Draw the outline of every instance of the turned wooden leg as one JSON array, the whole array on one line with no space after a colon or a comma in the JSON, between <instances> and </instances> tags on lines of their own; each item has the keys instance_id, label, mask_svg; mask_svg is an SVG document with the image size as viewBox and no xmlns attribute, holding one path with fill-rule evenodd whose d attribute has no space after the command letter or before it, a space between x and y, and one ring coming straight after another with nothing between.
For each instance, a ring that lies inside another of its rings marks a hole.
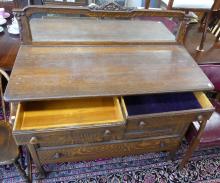
<instances>
[{"instance_id":1,"label":"turned wooden leg","mask_svg":"<svg viewBox=\"0 0 220 183\"><path fill-rule=\"evenodd\" d=\"M199 31L203 30L204 26L204 22L206 18L207 14L208 13L204 13L204 14L201 19L199 29Z\"/></svg>"},{"instance_id":2,"label":"turned wooden leg","mask_svg":"<svg viewBox=\"0 0 220 183\"><path fill-rule=\"evenodd\" d=\"M150 0L145 0L145 9L149 9L150 5Z\"/></svg>"},{"instance_id":3,"label":"turned wooden leg","mask_svg":"<svg viewBox=\"0 0 220 183\"><path fill-rule=\"evenodd\" d=\"M169 2L167 8L168 10L172 10L173 5L174 1L175 0L169 0Z\"/></svg>"},{"instance_id":4,"label":"turned wooden leg","mask_svg":"<svg viewBox=\"0 0 220 183\"><path fill-rule=\"evenodd\" d=\"M211 15L212 12L210 12L212 11L208 12L206 18L205 19L205 23L203 31L201 40L200 44L197 48L197 51L204 51L203 47L204 49L204 43L206 39L206 35L208 30L208 26Z\"/></svg>"},{"instance_id":5,"label":"turned wooden leg","mask_svg":"<svg viewBox=\"0 0 220 183\"><path fill-rule=\"evenodd\" d=\"M34 5L34 0L28 0L28 5Z\"/></svg>"},{"instance_id":6,"label":"turned wooden leg","mask_svg":"<svg viewBox=\"0 0 220 183\"><path fill-rule=\"evenodd\" d=\"M188 149L181 162L179 168L182 169L188 161L191 156L198 146L200 142L201 137L206 125L207 121L208 120L204 120L203 121L202 116L197 117L199 118L198 122L200 122L200 127L198 133L195 138L194 138L190 144Z\"/></svg>"},{"instance_id":7,"label":"turned wooden leg","mask_svg":"<svg viewBox=\"0 0 220 183\"><path fill-rule=\"evenodd\" d=\"M16 159L14 163L14 165L19 173L23 178L25 181L29 183L30 182L25 172L21 167L20 162L19 164L18 159Z\"/></svg>"}]
</instances>

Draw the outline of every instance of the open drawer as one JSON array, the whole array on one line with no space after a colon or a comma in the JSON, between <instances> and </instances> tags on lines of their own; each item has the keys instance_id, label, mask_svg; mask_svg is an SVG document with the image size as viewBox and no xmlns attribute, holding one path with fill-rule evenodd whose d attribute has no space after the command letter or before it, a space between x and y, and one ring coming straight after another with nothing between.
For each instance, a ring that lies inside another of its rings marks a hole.
<instances>
[{"instance_id":1,"label":"open drawer","mask_svg":"<svg viewBox=\"0 0 220 183\"><path fill-rule=\"evenodd\" d=\"M171 135L177 135L182 136L185 132L191 122L195 121L199 118L203 117L204 120L209 118L211 114L214 109L212 105L204 93L200 92L194 92L196 93L188 92L178 93L157 94L149 95L131 96L127 96L122 98L122 106L125 116L127 120L126 131L127 137L139 137L140 134L146 136Z\"/></svg>"},{"instance_id":2,"label":"open drawer","mask_svg":"<svg viewBox=\"0 0 220 183\"><path fill-rule=\"evenodd\" d=\"M76 99L72 100L42 101L20 103L18 107L13 133L17 143L20 144L27 144L25 143L38 144L45 146L71 144L94 142L97 142L122 138L125 123L123 117L120 105L118 98L103 98Z\"/></svg>"}]
</instances>

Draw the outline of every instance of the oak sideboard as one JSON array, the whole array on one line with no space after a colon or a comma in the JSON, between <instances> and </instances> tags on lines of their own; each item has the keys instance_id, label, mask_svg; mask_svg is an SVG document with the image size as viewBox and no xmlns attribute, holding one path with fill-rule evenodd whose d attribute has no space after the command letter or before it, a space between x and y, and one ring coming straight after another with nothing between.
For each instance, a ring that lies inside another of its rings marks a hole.
<instances>
[{"instance_id":1,"label":"oak sideboard","mask_svg":"<svg viewBox=\"0 0 220 183\"><path fill-rule=\"evenodd\" d=\"M72 161L90 160L100 158L106 158L160 151L169 151L172 158L178 149L189 126L194 120L201 123L201 134L206 122L214 110L206 95L202 92L214 89L212 84L188 53L182 44L184 36L184 13L176 11L144 10L128 9L121 7L116 3L111 3L102 7L91 9L84 7L30 6L20 10L14 10L20 24L22 41L5 94L5 100L14 104L17 112L10 115L15 116L13 135L17 144L27 146L34 161L40 172L44 174L42 164ZM168 20L171 18L179 19L180 25L175 37L160 20ZM199 135L189 147L180 166L185 164L196 147ZM67 14L72 16L54 16L54 14ZM41 13L43 17L32 16Z\"/></svg>"}]
</instances>

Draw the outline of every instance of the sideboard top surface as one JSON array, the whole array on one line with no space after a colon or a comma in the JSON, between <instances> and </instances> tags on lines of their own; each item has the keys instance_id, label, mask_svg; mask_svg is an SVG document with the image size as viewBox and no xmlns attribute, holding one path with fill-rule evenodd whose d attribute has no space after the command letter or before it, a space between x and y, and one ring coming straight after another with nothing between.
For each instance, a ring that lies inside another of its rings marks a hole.
<instances>
[{"instance_id":1,"label":"sideboard top surface","mask_svg":"<svg viewBox=\"0 0 220 183\"><path fill-rule=\"evenodd\" d=\"M111 46L28 46L22 45L17 56L10 80L5 93L5 99L8 101L30 101L39 100L58 99L79 98L101 96L119 96L143 94L171 92L198 91L210 90L214 87L199 67L194 61L183 46L177 45L155 45Z\"/></svg>"}]
</instances>

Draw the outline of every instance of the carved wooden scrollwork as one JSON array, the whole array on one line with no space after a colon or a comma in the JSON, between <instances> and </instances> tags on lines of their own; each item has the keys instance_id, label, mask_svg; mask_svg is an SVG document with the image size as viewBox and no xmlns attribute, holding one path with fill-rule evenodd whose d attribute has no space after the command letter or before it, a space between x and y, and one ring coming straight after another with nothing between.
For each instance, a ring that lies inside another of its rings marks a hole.
<instances>
[{"instance_id":1,"label":"carved wooden scrollwork","mask_svg":"<svg viewBox=\"0 0 220 183\"><path fill-rule=\"evenodd\" d=\"M113 1L105 3L106 4L100 5L101 6L95 4L88 6L90 10L95 10L110 11L131 11L135 9L135 8L128 7L124 7L120 5L116 2L113 0Z\"/></svg>"}]
</instances>

